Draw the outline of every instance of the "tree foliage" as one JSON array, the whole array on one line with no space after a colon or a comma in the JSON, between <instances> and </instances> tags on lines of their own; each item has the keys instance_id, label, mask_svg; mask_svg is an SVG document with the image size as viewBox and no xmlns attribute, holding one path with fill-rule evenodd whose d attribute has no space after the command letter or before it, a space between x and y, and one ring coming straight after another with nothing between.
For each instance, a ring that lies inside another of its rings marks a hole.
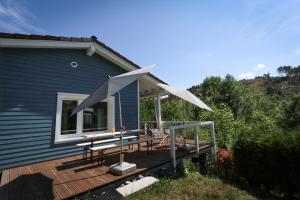
<instances>
[{"instance_id":1,"label":"tree foliage","mask_svg":"<svg viewBox=\"0 0 300 200\"><path fill-rule=\"evenodd\" d=\"M271 77L269 73L262 77L267 88L264 90L259 90L251 89L239 81L235 80L233 76L227 74L225 78L215 76L209 77L204 80L202 84L190 88L191 91L213 109L213 112L206 111L196 107L188 103L183 104L181 100L173 97L162 101L162 114L163 120L170 121L183 121L191 120L204 121L211 120L215 122L215 126L217 145L219 149L226 149L234 152L234 164L233 171L236 171L237 175L249 183L259 187L263 186L266 191L278 191L288 197L292 197L297 193L299 197L299 170L300 148L299 144L300 138L300 94L293 94L293 95L281 93L276 84L277 79L281 79L288 83L293 83L293 86L299 87L300 75L300 64L298 67L284 66L278 68L277 70L283 77ZM143 120L154 120L154 99L143 100L141 107L142 112L141 116ZM205 133L205 129L201 129L203 135L207 140L209 135ZM143 109L151 109L146 111Z\"/></svg>"},{"instance_id":2,"label":"tree foliage","mask_svg":"<svg viewBox=\"0 0 300 200\"><path fill-rule=\"evenodd\" d=\"M214 112L204 111L200 112L199 117L201 120L208 121L214 121L215 123L216 140L219 148L227 149L231 149L232 145L233 145L239 130L239 126L243 126L241 122L237 120L235 120L233 114L231 110L227 105L223 104L219 107L213 107Z\"/></svg>"},{"instance_id":3,"label":"tree foliage","mask_svg":"<svg viewBox=\"0 0 300 200\"><path fill-rule=\"evenodd\" d=\"M201 109L174 97L162 100L162 117L164 121L213 120L216 128L218 145L222 148L230 149L240 133L246 131L259 132L262 134L267 134L281 131L283 129L288 129L295 128L300 125L300 95L288 96L278 93L267 94L256 90L250 89L239 81L235 80L232 75L226 75L225 78L214 76L206 78L203 83L190 89L191 91L208 105L213 108L214 112L204 111ZM142 101L141 108L142 112L141 116L142 120L155 120L154 107L154 98ZM295 71L293 67L285 66L277 70L288 75ZM145 112L144 109L150 109Z\"/></svg>"},{"instance_id":4,"label":"tree foliage","mask_svg":"<svg viewBox=\"0 0 300 200\"><path fill-rule=\"evenodd\" d=\"M281 75L289 77L296 77L300 78L300 65L296 66L298 67L286 66L279 66L281 67L277 68L277 72Z\"/></svg>"},{"instance_id":5,"label":"tree foliage","mask_svg":"<svg viewBox=\"0 0 300 200\"><path fill-rule=\"evenodd\" d=\"M300 95L295 95L289 100L291 101L286 102L285 109L285 122L284 127L288 128L292 128L299 127L300 125Z\"/></svg>"},{"instance_id":6,"label":"tree foliage","mask_svg":"<svg viewBox=\"0 0 300 200\"><path fill-rule=\"evenodd\" d=\"M251 131L241 134L234 146L234 163L236 174L248 181L252 186L263 186L266 191L276 191L280 193L283 193L286 199L292 199L295 194L299 195L300 187L299 181L300 179L300 173L299 169L300 165L299 158L300 160L300 136L299 132L280 133L276 132L265 134L264 132L256 131Z\"/></svg>"}]
</instances>

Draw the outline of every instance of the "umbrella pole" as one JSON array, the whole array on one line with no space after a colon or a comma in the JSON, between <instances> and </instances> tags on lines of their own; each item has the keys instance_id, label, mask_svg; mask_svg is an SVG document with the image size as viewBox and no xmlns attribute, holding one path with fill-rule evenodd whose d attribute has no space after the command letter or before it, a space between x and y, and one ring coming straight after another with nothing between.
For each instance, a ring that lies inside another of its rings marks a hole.
<instances>
[{"instance_id":1,"label":"umbrella pole","mask_svg":"<svg viewBox=\"0 0 300 200\"><path fill-rule=\"evenodd\" d=\"M120 153L120 164L122 164L124 160L123 149L123 129L122 120L122 116L121 103L120 92L118 92L118 96L119 100L118 101L119 105L119 109L120 125L120 140L121 144Z\"/></svg>"},{"instance_id":2,"label":"umbrella pole","mask_svg":"<svg viewBox=\"0 0 300 200\"><path fill-rule=\"evenodd\" d=\"M185 109L184 102L181 98L181 105L182 113L181 111L182 117L182 122L184 126L185 123ZM184 145L186 145L186 136L187 138L186 132L186 128L183 129L184 141Z\"/></svg>"}]
</instances>

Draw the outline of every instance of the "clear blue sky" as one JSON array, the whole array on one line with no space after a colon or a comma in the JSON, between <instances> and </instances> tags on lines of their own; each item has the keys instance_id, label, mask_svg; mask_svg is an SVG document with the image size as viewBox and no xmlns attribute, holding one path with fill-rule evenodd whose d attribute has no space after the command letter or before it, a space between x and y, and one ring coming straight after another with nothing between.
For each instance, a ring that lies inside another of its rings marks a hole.
<instances>
[{"instance_id":1,"label":"clear blue sky","mask_svg":"<svg viewBox=\"0 0 300 200\"><path fill-rule=\"evenodd\" d=\"M246 1L240 0L200 0L194 1L140 0L104 1L96 0L92 1L58 0L45 1L41 0L0 0L0 31L9 32L16 32L70 36L88 36L95 35L103 42L128 58L141 66L156 64L154 74L173 86L186 87L201 83L206 76L217 75L224 76L228 73L233 75L237 78L250 77L267 73L276 74L276 68L281 65L300 65L300 0L290 0L250 0Z\"/></svg>"}]
</instances>

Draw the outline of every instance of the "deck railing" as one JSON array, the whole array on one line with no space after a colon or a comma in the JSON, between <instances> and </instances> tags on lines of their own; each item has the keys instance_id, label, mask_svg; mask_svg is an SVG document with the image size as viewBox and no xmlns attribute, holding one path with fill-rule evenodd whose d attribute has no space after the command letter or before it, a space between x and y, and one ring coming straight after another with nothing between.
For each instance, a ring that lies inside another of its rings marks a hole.
<instances>
[{"instance_id":1,"label":"deck railing","mask_svg":"<svg viewBox=\"0 0 300 200\"><path fill-rule=\"evenodd\" d=\"M169 127L170 131L170 135L171 141L170 147L172 161L172 165L175 173L176 171L176 145L175 147L176 141L176 130L180 130L188 128L193 128L194 130L194 140L197 154L199 154L199 131L200 127L207 126L209 126L211 129L211 153L214 160L216 161L216 147L217 149L216 140L214 126L214 122L212 121L207 121L203 122L199 121L198 122L186 123L186 124L171 126Z\"/></svg>"},{"instance_id":2,"label":"deck railing","mask_svg":"<svg viewBox=\"0 0 300 200\"><path fill-rule=\"evenodd\" d=\"M171 126L186 124L189 124L194 123L199 121L162 121L161 127L164 128L169 128ZM140 128L145 130L146 129L153 129L158 127L157 122L155 121L140 121Z\"/></svg>"},{"instance_id":3,"label":"deck railing","mask_svg":"<svg viewBox=\"0 0 300 200\"><path fill-rule=\"evenodd\" d=\"M182 125L187 124L185 125L197 123L200 121L162 121L162 123L161 127L164 129L170 129L171 126L175 126ZM187 127L189 126L185 127L186 128L176 130L176 134L187 138L192 140L194 139L193 134L194 136L194 128L192 127ZM148 130L157 128L158 127L156 121L141 121L140 124L140 128L144 130ZM200 129L200 132L201 134L199 138L204 141L210 140L211 136L211 133L209 129L204 127Z\"/></svg>"},{"instance_id":4,"label":"deck railing","mask_svg":"<svg viewBox=\"0 0 300 200\"><path fill-rule=\"evenodd\" d=\"M161 127L169 129L171 133L170 135L171 141L170 148L171 146L171 156L173 160L172 164L173 164L174 169L176 172L176 159L175 146L176 136L181 135L185 137L186 139L190 139L194 140L197 153L199 153L199 138L200 138L204 141L208 141L211 145L211 153L215 161L216 159L216 154L217 148L215 132L214 127L214 122L212 121L163 121ZM142 121L140 122L144 125L140 127L143 129L146 130L152 129L158 127L156 121Z\"/></svg>"}]
</instances>

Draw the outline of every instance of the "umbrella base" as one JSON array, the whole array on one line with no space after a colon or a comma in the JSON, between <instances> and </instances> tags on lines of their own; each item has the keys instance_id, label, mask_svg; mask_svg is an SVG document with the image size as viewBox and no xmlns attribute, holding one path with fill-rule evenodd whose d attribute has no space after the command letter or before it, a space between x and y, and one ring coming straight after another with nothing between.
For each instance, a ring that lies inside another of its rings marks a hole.
<instances>
[{"instance_id":1,"label":"umbrella base","mask_svg":"<svg viewBox=\"0 0 300 200\"><path fill-rule=\"evenodd\" d=\"M120 163L118 163L110 166L109 169L110 172L117 175L121 176L129 173L135 170L136 168L136 164L132 163L124 162Z\"/></svg>"}]
</instances>

